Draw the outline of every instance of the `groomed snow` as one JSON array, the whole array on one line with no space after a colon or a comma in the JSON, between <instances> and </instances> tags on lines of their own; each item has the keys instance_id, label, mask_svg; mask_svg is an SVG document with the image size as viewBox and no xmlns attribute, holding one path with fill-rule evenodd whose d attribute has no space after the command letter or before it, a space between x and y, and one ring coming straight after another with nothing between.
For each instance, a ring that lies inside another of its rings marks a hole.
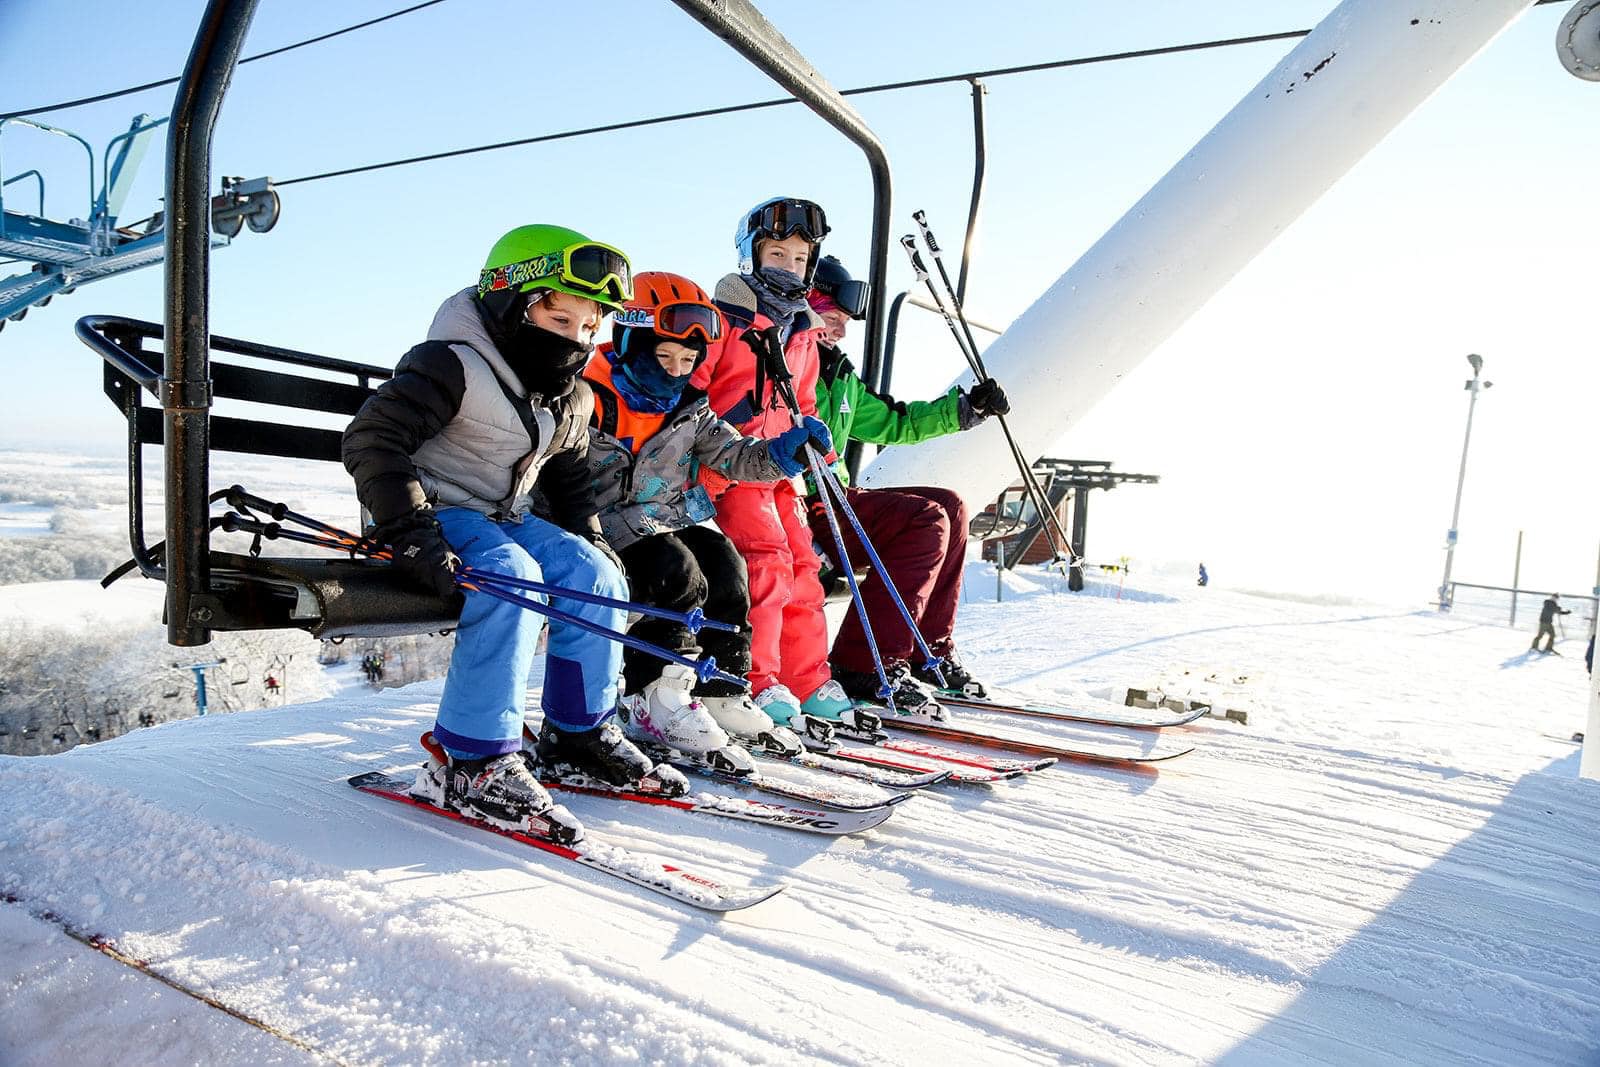
<instances>
[{"instance_id":1,"label":"groomed snow","mask_svg":"<svg viewBox=\"0 0 1600 1067\"><path fill-rule=\"evenodd\" d=\"M1563 658L1527 655L1528 633L1379 604L1313 605L1135 578L1119 601L1114 587L1075 597L1017 580L996 605L993 574L974 566L959 631L967 659L989 678L1039 697L1084 700L1089 690L1146 682L1182 666L1249 677L1226 701L1250 709L1248 726L1208 719L1169 733L1198 751L1156 774L1067 765L1003 787L926 792L873 832L841 841L581 797L568 800L595 835L690 863L731 882L788 881L786 894L720 920L494 837L355 793L343 780L359 770L412 765L439 696L438 682L282 709L176 722L50 757L0 758L0 889L26 902L0 907L0 1062L311 1062L306 1054L92 952L27 913L49 910L147 960L158 970L350 1063L1194 1063L1578 1064L1600 1062L1600 784L1575 778L1586 699L1580 640L1563 643ZM1011 722L1013 732L1081 738L1097 730Z\"/></svg>"}]
</instances>

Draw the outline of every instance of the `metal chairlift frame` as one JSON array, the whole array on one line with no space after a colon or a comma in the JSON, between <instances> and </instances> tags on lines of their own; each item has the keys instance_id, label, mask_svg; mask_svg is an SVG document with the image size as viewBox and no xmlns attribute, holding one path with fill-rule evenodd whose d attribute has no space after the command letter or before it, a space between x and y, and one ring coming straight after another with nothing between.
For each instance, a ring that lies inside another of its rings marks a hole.
<instances>
[{"instance_id":1,"label":"metal chairlift frame","mask_svg":"<svg viewBox=\"0 0 1600 1067\"><path fill-rule=\"evenodd\" d=\"M0 180L0 255L31 264L29 269L0 279L0 328L8 320L21 320L31 307L48 305L56 294L69 294L80 285L108 278L155 263L164 253L163 214L157 211L142 232L117 226L132 181L156 131L171 120L142 114L135 116L129 129L106 143L98 172L93 146L73 132L22 116L0 119L0 141L7 127L25 128L77 142L88 156L88 197L83 218L59 222L44 217L46 190L44 176L34 168ZM268 232L278 220L279 201L268 179L223 178L221 194L209 200L216 247L226 246L247 222L254 232ZM5 209L4 188L31 177L36 181L38 215Z\"/></svg>"},{"instance_id":2,"label":"metal chairlift frame","mask_svg":"<svg viewBox=\"0 0 1600 1067\"><path fill-rule=\"evenodd\" d=\"M209 239L211 145L217 118L258 0L209 0L176 92L167 147L163 326L95 315L78 322L78 335L107 361L106 390L128 419L129 433L130 540L141 573L165 581L168 642L182 646L205 644L215 629L303 628L321 636L376 636L428 632L454 623L440 617L444 604L403 587L381 566L361 560L272 559L213 552L209 458L212 447L226 447L228 433L247 429L242 419L231 427L210 415L213 397L234 393L243 378L212 372L211 348L355 375L357 390L389 371L209 335ZM673 0L863 150L874 186L870 281L884 293L889 245L891 177L883 146L857 113L747 0ZM163 444L166 541L159 549L143 544L140 446L158 441ZM255 384L278 389L274 403L322 411L329 397L303 397L296 390L322 390L329 382L259 371ZM876 373L882 345L883 302L877 300L869 313L866 370ZM160 370L142 345L157 338L164 342ZM159 398L159 427L155 409L142 406L144 392Z\"/></svg>"}]
</instances>

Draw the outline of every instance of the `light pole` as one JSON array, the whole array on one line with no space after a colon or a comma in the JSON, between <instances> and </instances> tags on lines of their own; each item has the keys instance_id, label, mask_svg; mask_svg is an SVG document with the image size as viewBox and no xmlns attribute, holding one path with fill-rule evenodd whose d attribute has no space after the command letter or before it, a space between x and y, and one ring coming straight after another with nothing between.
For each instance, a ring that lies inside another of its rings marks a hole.
<instances>
[{"instance_id":1,"label":"light pole","mask_svg":"<svg viewBox=\"0 0 1600 1067\"><path fill-rule=\"evenodd\" d=\"M1482 357L1477 354L1470 354L1466 357L1473 370L1473 378L1465 382L1465 389L1471 393L1456 494L1450 527L1447 532L1445 565L1439 593L1440 611L1448 611L1453 606L1450 581L1454 552L1458 537L1458 524L1474 410L1480 390L1492 387L1492 382L1481 381Z\"/></svg>"}]
</instances>

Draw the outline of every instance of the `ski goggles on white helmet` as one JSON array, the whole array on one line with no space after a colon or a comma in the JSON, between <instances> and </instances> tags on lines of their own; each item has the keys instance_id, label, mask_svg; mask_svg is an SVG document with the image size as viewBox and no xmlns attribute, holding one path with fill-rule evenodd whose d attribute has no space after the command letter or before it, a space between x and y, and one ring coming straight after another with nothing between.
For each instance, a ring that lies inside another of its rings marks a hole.
<instances>
[{"instance_id":1,"label":"ski goggles on white helmet","mask_svg":"<svg viewBox=\"0 0 1600 1067\"><path fill-rule=\"evenodd\" d=\"M819 205L803 199L787 198L770 202L753 211L747 222L747 232L758 234L781 240L797 234L812 242L821 242L829 231L825 214Z\"/></svg>"}]
</instances>

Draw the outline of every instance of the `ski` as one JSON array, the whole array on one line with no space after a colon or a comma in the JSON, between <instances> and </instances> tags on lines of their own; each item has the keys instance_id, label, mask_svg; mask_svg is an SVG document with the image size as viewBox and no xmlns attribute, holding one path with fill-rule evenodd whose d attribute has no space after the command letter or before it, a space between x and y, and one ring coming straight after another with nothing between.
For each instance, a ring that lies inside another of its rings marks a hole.
<instances>
[{"instance_id":1,"label":"ski","mask_svg":"<svg viewBox=\"0 0 1600 1067\"><path fill-rule=\"evenodd\" d=\"M559 772L546 766L535 766L534 770L540 781L548 788L670 808L688 813L710 815L817 834L842 835L864 831L879 825L894 813L893 806L883 805L864 811L821 810L698 791L675 797L618 787L588 775L572 772Z\"/></svg>"},{"instance_id":2,"label":"ski","mask_svg":"<svg viewBox=\"0 0 1600 1067\"><path fill-rule=\"evenodd\" d=\"M1193 746L1158 741L1138 750L1121 747L1103 747L1082 743L1043 742L967 728L947 723L937 723L888 715L882 720L885 727L943 740L1034 755L1056 760L1127 766L1142 766L1181 757L1193 751ZM933 747L902 740L884 742L884 747L921 754ZM955 757L970 760L980 758L954 752ZM950 750L933 748L941 754ZM952 758L946 754L934 758Z\"/></svg>"},{"instance_id":3,"label":"ski","mask_svg":"<svg viewBox=\"0 0 1600 1067\"><path fill-rule=\"evenodd\" d=\"M905 790L916 790L948 781L954 772L949 768L943 768L896 764L892 766L872 763L854 762L840 757L830 749L825 748L789 756L758 750L752 751L758 758L795 765L861 780L880 786Z\"/></svg>"},{"instance_id":4,"label":"ski","mask_svg":"<svg viewBox=\"0 0 1600 1067\"><path fill-rule=\"evenodd\" d=\"M942 756L929 755L934 746L919 746L927 751L916 753L905 750L892 750L881 744L853 746L836 742L813 752L830 758L885 771L914 774L938 770L946 775L941 780L960 785L986 784L1019 778L1053 762L1023 764L1015 761L989 761L992 766L984 766L968 760L965 754L944 750L940 751L959 758L953 761Z\"/></svg>"},{"instance_id":5,"label":"ski","mask_svg":"<svg viewBox=\"0 0 1600 1067\"><path fill-rule=\"evenodd\" d=\"M728 912L750 907L774 896L786 887L782 884L732 887L644 854L599 841L588 835L569 846L532 834L501 828L442 808L410 796L411 780L380 772L369 772L350 777L349 784L362 792L412 806L426 812L494 833L563 859L570 860L692 906L713 912Z\"/></svg>"},{"instance_id":6,"label":"ski","mask_svg":"<svg viewBox=\"0 0 1600 1067\"><path fill-rule=\"evenodd\" d=\"M1108 702L1103 710L1093 711L975 698L940 690L936 693L941 704L979 711L1048 720L1141 729L1158 729L1184 725L1207 715L1211 709L1208 704L1188 702L1181 705L1185 710L1178 711L1163 704L1159 709L1169 714L1137 714L1138 707L1120 708Z\"/></svg>"},{"instance_id":7,"label":"ski","mask_svg":"<svg viewBox=\"0 0 1600 1067\"><path fill-rule=\"evenodd\" d=\"M884 796L874 796L858 791L832 788L767 776L758 770L742 775L720 770L682 753L650 751L652 758L663 759L684 772L772 796L847 812L870 812L889 808L911 798L912 793L907 792Z\"/></svg>"}]
</instances>

